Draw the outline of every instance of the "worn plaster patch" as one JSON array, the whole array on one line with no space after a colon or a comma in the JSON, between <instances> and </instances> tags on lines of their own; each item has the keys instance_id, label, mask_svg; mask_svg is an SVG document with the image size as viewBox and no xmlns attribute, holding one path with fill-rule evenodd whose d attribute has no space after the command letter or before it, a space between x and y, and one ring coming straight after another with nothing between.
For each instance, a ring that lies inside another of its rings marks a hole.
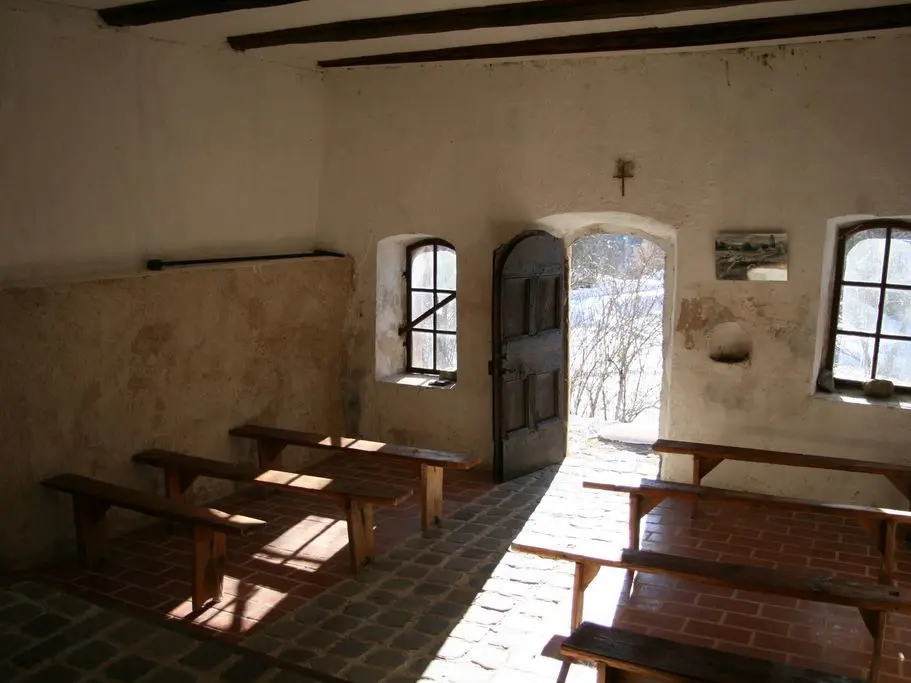
<instances>
[{"instance_id":1,"label":"worn plaster patch","mask_svg":"<svg viewBox=\"0 0 911 683\"><path fill-rule=\"evenodd\" d=\"M680 306L680 311L676 328L676 332L684 335L685 349L693 349L695 345L695 334L713 328L720 323L737 321L738 317L728 308L722 305L713 297L698 297L690 299L682 299Z\"/></svg>"}]
</instances>

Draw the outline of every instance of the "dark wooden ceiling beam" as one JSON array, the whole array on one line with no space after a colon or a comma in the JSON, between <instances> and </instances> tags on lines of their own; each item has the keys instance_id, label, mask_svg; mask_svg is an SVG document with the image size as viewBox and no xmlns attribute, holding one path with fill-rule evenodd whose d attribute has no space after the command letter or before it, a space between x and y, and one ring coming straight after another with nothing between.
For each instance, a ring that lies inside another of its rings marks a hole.
<instances>
[{"instance_id":1,"label":"dark wooden ceiling beam","mask_svg":"<svg viewBox=\"0 0 911 683\"><path fill-rule=\"evenodd\" d=\"M307 44L327 42L341 42L411 35L482 29L648 16L692 10L708 10L766 2L780 2L784 0L537 0L532 2L464 8L404 15L376 17L232 36L227 40L235 50L247 50L293 44Z\"/></svg>"},{"instance_id":2,"label":"dark wooden ceiling beam","mask_svg":"<svg viewBox=\"0 0 911 683\"><path fill-rule=\"evenodd\" d=\"M278 6L303 2L308 0L147 0L149 1L112 7L100 10L99 15L104 22L112 26L137 26L176 20L199 16L228 12Z\"/></svg>"},{"instance_id":3,"label":"dark wooden ceiling beam","mask_svg":"<svg viewBox=\"0 0 911 683\"><path fill-rule=\"evenodd\" d=\"M772 40L782 40L911 27L911 4L820 13L674 27L653 28L549 38L367 56L320 61L319 67L333 68L469 60L483 60L525 57L698 47Z\"/></svg>"}]
</instances>

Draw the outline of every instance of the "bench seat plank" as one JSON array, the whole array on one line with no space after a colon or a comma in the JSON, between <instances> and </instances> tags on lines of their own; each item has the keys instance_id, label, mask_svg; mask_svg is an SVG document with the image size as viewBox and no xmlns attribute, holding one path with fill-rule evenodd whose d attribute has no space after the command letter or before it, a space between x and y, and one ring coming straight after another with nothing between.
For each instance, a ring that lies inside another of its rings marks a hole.
<instances>
[{"instance_id":1,"label":"bench seat plank","mask_svg":"<svg viewBox=\"0 0 911 683\"><path fill-rule=\"evenodd\" d=\"M270 440L290 445L369 455L378 455L408 460L412 462L451 469L469 469L479 464L481 459L461 454L404 446L355 438L343 437L255 425L245 425L230 430L229 434L233 436L262 440Z\"/></svg>"},{"instance_id":2,"label":"bench seat plank","mask_svg":"<svg viewBox=\"0 0 911 683\"><path fill-rule=\"evenodd\" d=\"M256 466L218 461L160 449L153 449L133 455L134 461L163 469L167 494L174 499L187 497L193 482L199 475L258 485L295 494L327 496L340 502L345 508L351 560L355 571L372 560L374 555L373 504L397 506L410 497L414 491L401 486L327 478L269 469L263 470Z\"/></svg>"},{"instance_id":3,"label":"bench seat plank","mask_svg":"<svg viewBox=\"0 0 911 683\"><path fill-rule=\"evenodd\" d=\"M666 498L687 500L695 503L706 502L724 505L735 505L816 513L826 513L852 516L863 526L875 531L877 545L882 553L880 580L884 583L893 583L896 559L896 530L898 525L911 524L911 512L891 509L800 499L707 487L699 485L651 480L641 480L639 487L603 482L585 481L583 487L592 489L630 494L630 549L638 549L640 519Z\"/></svg>"},{"instance_id":4,"label":"bench seat plank","mask_svg":"<svg viewBox=\"0 0 911 683\"><path fill-rule=\"evenodd\" d=\"M861 683L859 679L842 676L697 646L683 644L661 638L634 633L622 629L602 626L584 621L562 644L561 653L570 657L599 663L613 669L659 677L663 680L684 683L696 681L703 683L744 683L748 682L801 683Z\"/></svg>"},{"instance_id":5,"label":"bench seat plank","mask_svg":"<svg viewBox=\"0 0 911 683\"><path fill-rule=\"evenodd\" d=\"M174 522L197 525L201 524L223 533L239 535L258 530L266 525L265 521L241 515L232 514L215 509L195 506L182 501L169 500L158 495L124 487L76 474L67 473L57 475L41 482L43 486L66 493L80 495L102 500L116 506Z\"/></svg>"},{"instance_id":6,"label":"bench seat plank","mask_svg":"<svg viewBox=\"0 0 911 683\"><path fill-rule=\"evenodd\" d=\"M281 451L288 445L327 450L335 452L359 455L373 455L411 462L421 467L421 495L422 529L426 531L433 525L441 523L443 508L443 473L445 469L467 470L481 463L479 458L460 454L398 445L355 438L335 436L248 424L230 430L229 435L256 440L259 463L263 469L276 467Z\"/></svg>"},{"instance_id":7,"label":"bench seat plank","mask_svg":"<svg viewBox=\"0 0 911 683\"><path fill-rule=\"evenodd\" d=\"M407 487L327 478L277 470L263 470L256 466L226 462L158 449L152 449L133 455L134 461L160 468L177 470L183 473L267 486L299 493L312 492L344 501L353 498L373 504L396 506L412 495L413 491Z\"/></svg>"},{"instance_id":8,"label":"bench seat plank","mask_svg":"<svg viewBox=\"0 0 911 683\"><path fill-rule=\"evenodd\" d=\"M738 460L780 465L828 469L862 473L911 477L911 465L794 453L690 442L685 442L661 439L655 442L652 447L655 452L667 454L687 454L713 458Z\"/></svg>"},{"instance_id":9,"label":"bench seat plank","mask_svg":"<svg viewBox=\"0 0 911 683\"><path fill-rule=\"evenodd\" d=\"M642 550L606 550L603 545L585 548L558 549L549 545L514 542L511 547L515 550L553 559L564 560L576 563L577 569L589 565L620 568L664 575L700 583L833 604L851 606L857 609L911 614L911 590L867 581L828 577L813 573L772 572L763 567L725 563ZM579 613L573 616L575 627L583 606L579 600Z\"/></svg>"},{"instance_id":10,"label":"bench seat plank","mask_svg":"<svg viewBox=\"0 0 911 683\"><path fill-rule=\"evenodd\" d=\"M79 475L68 473L57 475L41 482L46 487L72 495L78 554L83 566L90 567L104 558L106 542L106 512L112 505L190 526L193 534L193 564L189 573L192 587L192 605L194 612L201 610L208 601L218 599L221 595L227 559L227 534L242 534L257 530L265 525L265 521L239 515L233 515L216 509L194 506L185 501L166 498Z\"/></svg>"},{"instance_id":11,"label":"bench seat plank","mask_svg":"<svg viewBox=\"0 0 911 683\"><path fill-rule=\"evenodd\" d=\"M582 484L586 488L631 494L652 492L675 498L695 500L721 504L725 503L751 505L817 513L830 513L874 520L887 520L894 519L903 524L911 524L911 511L907 511L786 497L748 492L730 490L685 483L653 480L642 480L639 486L629 486L603 482L587 481Z\"/></svg>"}]
</instances>

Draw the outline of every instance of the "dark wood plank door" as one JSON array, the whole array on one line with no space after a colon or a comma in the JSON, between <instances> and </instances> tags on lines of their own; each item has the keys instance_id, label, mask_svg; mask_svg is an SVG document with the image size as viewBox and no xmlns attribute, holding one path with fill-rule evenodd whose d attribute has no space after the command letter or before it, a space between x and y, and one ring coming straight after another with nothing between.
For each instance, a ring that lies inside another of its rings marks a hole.
<instances>
[{"instance_id":1,"label":"dark wood plank door","mask_svg":"<svg viewBox=\"0 0 911 683\"><path fill-rule=\"evenodd\" d=\"M493 355L491 365L493 385L494 473L500 483L563 461L566 453L566 371L568 358L567 319L566 251L563 241L541 231L530 231L521 234L495 251L493 282Z\"/></svg>"}]
</instances>

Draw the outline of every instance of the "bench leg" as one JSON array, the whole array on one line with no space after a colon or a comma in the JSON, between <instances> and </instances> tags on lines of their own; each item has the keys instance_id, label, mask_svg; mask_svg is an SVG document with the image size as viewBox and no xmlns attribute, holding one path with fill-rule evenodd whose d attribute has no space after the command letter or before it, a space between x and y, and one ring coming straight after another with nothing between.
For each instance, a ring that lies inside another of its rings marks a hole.
<instances>
[{"instance_id":1,"label":"bench leg","mask_svg":"<svg viewBox=\"0 0 911 683\"><path fill-rule=\"evenodd\" d=\"M427 531L432 525L439 525L443 514L443 467L421 465L422 524L422 530Z\"/></svg>"},{"instance_id":2,"label":"bench leg","mask_svg":"<svg viewBox=\"0 0 911 683\"><path fill-rule=\"evenodd\" d=\"M193 503L192 486L196 478L196 475L185 473L179 471L166 468L164 471L165 494L168 499L175 500L181 500L188 503ZM177 529L179 525L173 522L168 522L167 526L169 533L174 533Z\"/></svg>"},{"instance_id":3,"label":"bench leg","mask_svg":"<svg viewBox=\"0 0 911 683\"><path fill-rule=\"evenodd\" d=\"M90 497L73 494L73 506L78 556L81 566L90 567L98 563L106 556L106 514L109 504Z\"/></svg>"},{"instance_id":4,"label":"bench leg","mask_svg":"<svg viewBox=\"0 0 911 683\"><path fill-rule=\"evenodd\" d=\"M226 534L201 526L195 526L194 531L194 547L192 593L192 607L194 612L201 610L208 601L217 599L221 597L224 576L226 565L227 543Z\"/></svg>"},{"instance_id":5,"label":"bench leg","mask_svg":"<svg viewBox=\"0 0 911 683\"><path fill-rule=\"evenodd\" d=\"M632 550L638 550L640 545L642 497L635 493L631 493L629 501L629 529L630 535L628 548Z\"/></svg>"},{"instance_id":6,"label":"bench leg","mask_svg":"<svg viewBox=\"0 0 911 683\"><path fill-rule=\"evenodd\" d=\"M572 598L571 627L574 631L581 624L583 619L584 597L584 592L597 575L601 566L593 563L576 562Z\"/></svg>"},{"instance_id":7,"label":"bench leg","mask_svg":"<svg viewBox=\"0 0 911 683\"><path fill-rule=\"evenodd\" d=\"M885 474L884 476L890 481L907 500L911 504L911 476L907 476L900 474ZM905 528L902 535L905 547L911 547L911 526Z\"/></svg>"},{"instance_id":8,"label":"bench leg","mask_svg":"<svg viewBox=\"0 0 911 683\"><path fill-rule=\"evenodd\" d=\"M718 458L715 458L693 455L693 462L692 483L697 486L701 485L702 479L706 476L720 464L722 460ZM695 500L692 505L691 517L696 518L698 511L699 501Z\"/></svg>"},{"instance_id":9,"label":"bench leg","mask_svg":"<svg viewBox=\"0 0 911 683\"><path fill-rule=\"evenodd\" d=\"M893 520L886 520L879 523L879 548L882 554L882 562L880 575L879 579L881 583L888 585L895 585L894 574L896 569L897 533L897 523Z\"/></svg>"},{"instance_id":10,"label":"bench leg","mask_svg":"<svg viewBox=\"0 0 911 683\"><path fill-rule=\"evenodd\" d=\"M259 439L256 441L257 447L257 455L259 467L264 470L273 469L280 469L280 453L285 449L285 444L280 442L268 439Z\"/></svg>"},{"instance_id":11,"label":"bench leg","mask_svg":"<svg viewBox=\"0 0 911 683\"><path fill-rule=\"evenodd\" d=\"M867 679L868 683L877 683L881 669L884 645L884 639L888 613L870 610L860 610L861 615L873 638L873 652L871 662L869 675Z\"/></svg>"},{"instance_id":12,"label":"bench leg","mask_svg":"<svg viewBox=\"0 0 911 683\"><path fill-rule=\"evenodd\" d=\"M372 561L374 554L373 514L372 504L350 499L346 504L349 550L352 562L353 569L356 573L360 568Z\"/></svg>"}]
</instances>

